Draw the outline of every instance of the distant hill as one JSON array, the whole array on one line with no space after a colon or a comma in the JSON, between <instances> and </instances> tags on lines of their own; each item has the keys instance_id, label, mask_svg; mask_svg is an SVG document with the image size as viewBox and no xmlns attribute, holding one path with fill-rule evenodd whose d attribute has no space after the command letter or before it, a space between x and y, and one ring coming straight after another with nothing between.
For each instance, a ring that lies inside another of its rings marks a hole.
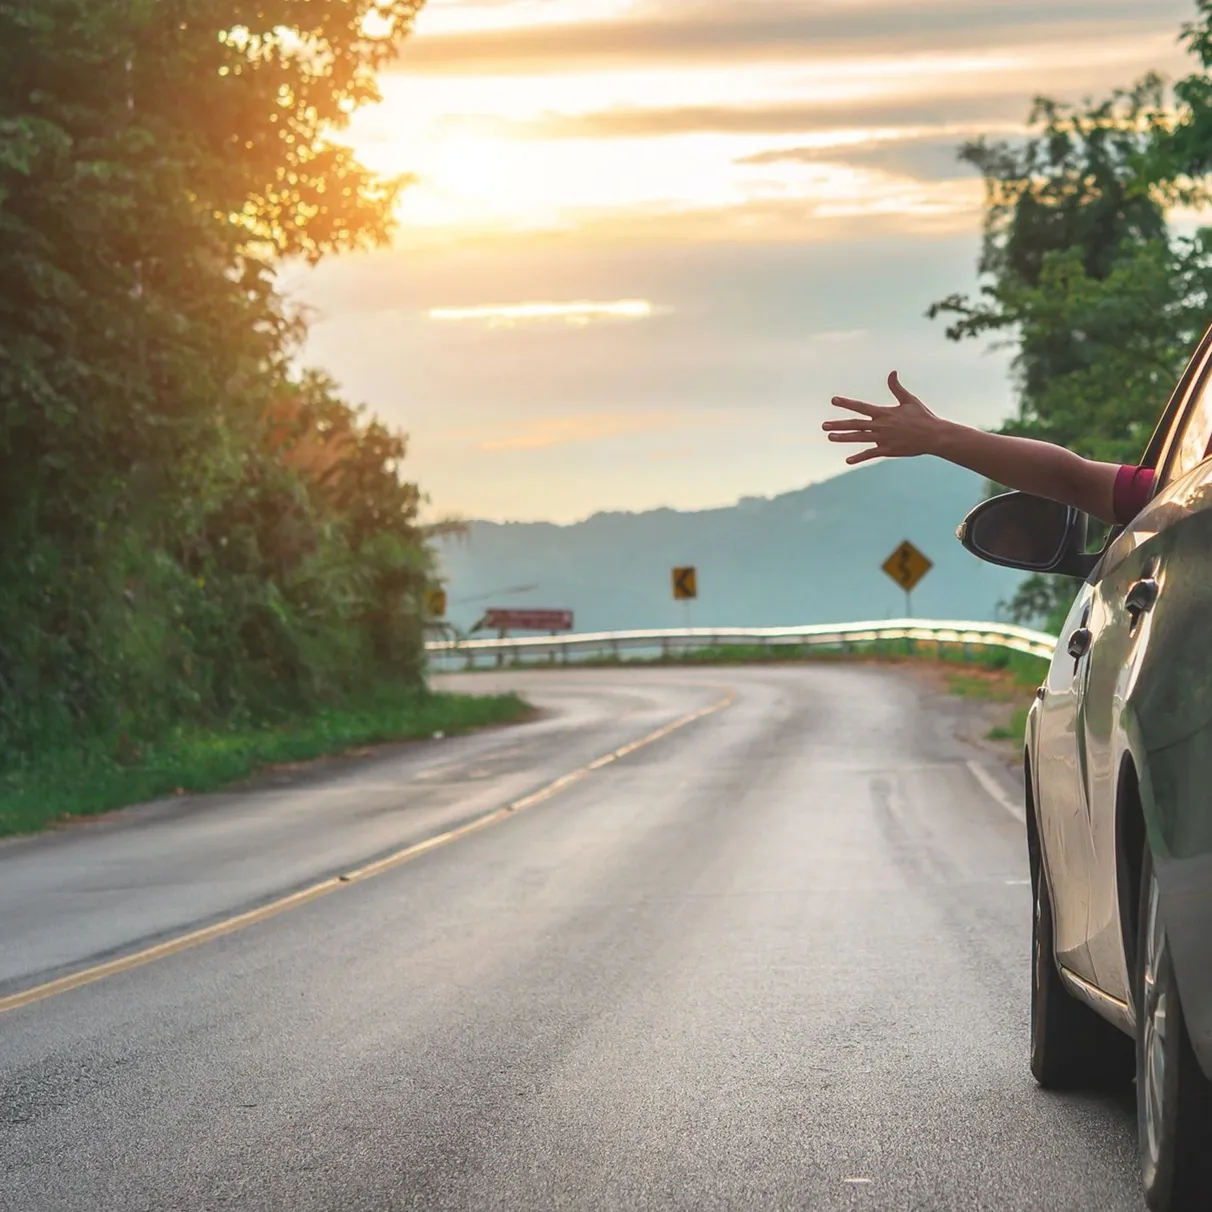
<instances>
[{"instance_id":1,"label":"distant hill","mask_svg":"<svg viewBox=\"0 0 1212 1212\"><path fill-rule=\"evenodd\" d=\"M662 509L637 513L600 513L574 524L472 522L467 538L442 542L441 558L449 592L451 621L466 629L490 606L571 608L578 632L683 626L683 606L672 600L670 577L673 565L694 565L698 569L699 595L689 614L693 626L772 626L900 617L906 608L902 591L879 569L882 562L906 537L934 561L934 567L912 595L915 616L993 620L1000 617L997 604L1011 595L1022 575L982 563L961 549L954 528L984 492L980 478L934 458L881 462L799 490L768 498L745 498L732 507L691 512ZM522 595L501 591L530 583L539 587Z\"/></svg>"}]
</instances>

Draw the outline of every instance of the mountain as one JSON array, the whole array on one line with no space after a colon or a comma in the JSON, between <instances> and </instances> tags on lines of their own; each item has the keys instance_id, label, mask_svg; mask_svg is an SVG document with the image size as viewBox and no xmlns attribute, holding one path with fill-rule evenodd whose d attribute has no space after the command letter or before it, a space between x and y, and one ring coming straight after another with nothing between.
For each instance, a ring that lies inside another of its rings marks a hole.
<instances>
[{"instance_id":1,"label":"mountain","mask_svg":"<svg viewBox=\"0 0 1212 1212\"><path fill-rule=\"evenodd\" d=\"M954 536L957 524L984 493L982 479L937 459L879 461L802 489L767 498L746 498L731 507L691 512L663 509L634 513L600 513L573 524L472 522L467 537L442 541L440 555L450 603L449 619L463 629L473 626L487 606L572 608L577 632L684 626L687 616L683 603L672 601L671 569L692 564L698 572L698 599L689 605L691 626L773 626L901 617L905 611L905 595L879 566L907 538L935 563L913 594L912 609L916 617L993 620L1003 616L997 605L1012 594L1022 574L988 565L965 553ZM503 591L527 584L538 587L522 594Z\"/></svg>"}]
</instances>

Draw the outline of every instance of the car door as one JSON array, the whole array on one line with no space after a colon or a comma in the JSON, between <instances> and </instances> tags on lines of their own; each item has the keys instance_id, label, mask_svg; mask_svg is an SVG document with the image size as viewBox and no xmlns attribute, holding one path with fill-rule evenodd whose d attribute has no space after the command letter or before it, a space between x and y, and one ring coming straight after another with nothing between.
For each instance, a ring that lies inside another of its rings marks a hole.
<instances>
[{"instance_id":1,"label":"car door","mask_svg":"<svg viewBox=\"0 0 1212 1212\"><path fill-rule=\"evenodd\" d=\"M1088 947L1089 904L1088 885L1093 858L1082 780L1078 765L1077 722L1086 663L1084 658L1068 654L1068 637L1088 628L1093 599L1093 586L1087 582L1081 587L1061 633L1059 646L1041 690L1033 752L1037 815L1051 893L1055 953L1062 966L1091 982L1095 979Z\"/></svg>"},{"instance_id":2,"label":"car door","mask_svg":"<svg viewBox=\"0 0 1212 1212\"><path fill-rule=\"evenodd\" d=\"M1087 675L1077 713L1079 761L1083 774L1091 853L1088 892L1089 950L1095 981L1103 991L1128 1004L1132 1003L1125 941L1123 896L1135 883L1119 871L1119 786L1125 748L1129 702L1151 644L1158 655L1154 634L1155 611L1161 613L1163 590L1178 574L1171 564L1184 543L1176 527L1194 526L1191 502L1200 485L1212 481L1212 464L1206 462L1212 440L1212 367L1205 362L1196 376L1160 452L1155 493L1149 505L1112 541L1095 573L1089 623L1090 643ZM1186 600L1195 590L1202 599L1203 614L1189 599L1182 604L1190 626L1206 631L1212 618L1212 582L1204 565L1197 576L1183 575ZM1162 722L1150 711L1154 729ZM1202 669L1198 675L1206 678L1212 670Z\"/></svg>"}]
</instances>

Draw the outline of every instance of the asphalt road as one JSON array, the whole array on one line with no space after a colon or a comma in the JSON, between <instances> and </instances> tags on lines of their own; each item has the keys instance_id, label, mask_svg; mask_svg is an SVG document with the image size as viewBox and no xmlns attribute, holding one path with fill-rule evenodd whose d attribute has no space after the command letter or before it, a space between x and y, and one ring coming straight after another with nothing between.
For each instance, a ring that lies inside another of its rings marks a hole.
<instances>
[{"instance_id":1,"label":"asphalt road","mask_svg":"<svg viewBox=\"0 0 1212 1212\"><path fill-rule=\"evenodd\" d=\"M1029 902L1020 823L975 775L945 711L908 677L867 667L662 671L509 675L548 714L520 728L402 748L364 761L332 764L253 791L130 813L42 840L0 847L0 996L236 911L504 804L732 691L733 704L589 774L536 805L395 868L211 942L0 1015L0 1207L21 1212L229 1209L343 1212L464 1209L1016 1209L1140 1210L1131 1097L1061 1097L1036 1090L1026 1068Z\"/></svg>"}]
</instances>

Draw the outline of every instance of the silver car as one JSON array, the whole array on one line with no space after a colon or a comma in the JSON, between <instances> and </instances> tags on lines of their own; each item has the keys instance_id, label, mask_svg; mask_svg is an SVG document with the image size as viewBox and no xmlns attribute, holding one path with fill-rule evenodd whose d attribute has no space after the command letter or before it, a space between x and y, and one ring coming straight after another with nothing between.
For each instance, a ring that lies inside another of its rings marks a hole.
<instances>
[{"instance_id":1,"label":"silver car","mask_svg":"<svg viewBox=\"0 0 1212 1212\"><path fill-rule=\"evenodd\" d=\"M1031 1070L1042 1085L1059 1090L1135 1081L1141 1165L1148 1207L1158 1212L1190 1212L1212 1208L1212 463L1212 332L1188 367L1141 462L1157 471L1152 499L1130 524L1114 531L1100 551L1087 551L1087 518L1071 508L1017 492L989 499L973 510L958 531L966 548L987 561L1024 570L1070 576L1082 582L1048 673L1029 714L1024 751L1030 869L1034 895Z\"/></svg>"}]
</instances>

